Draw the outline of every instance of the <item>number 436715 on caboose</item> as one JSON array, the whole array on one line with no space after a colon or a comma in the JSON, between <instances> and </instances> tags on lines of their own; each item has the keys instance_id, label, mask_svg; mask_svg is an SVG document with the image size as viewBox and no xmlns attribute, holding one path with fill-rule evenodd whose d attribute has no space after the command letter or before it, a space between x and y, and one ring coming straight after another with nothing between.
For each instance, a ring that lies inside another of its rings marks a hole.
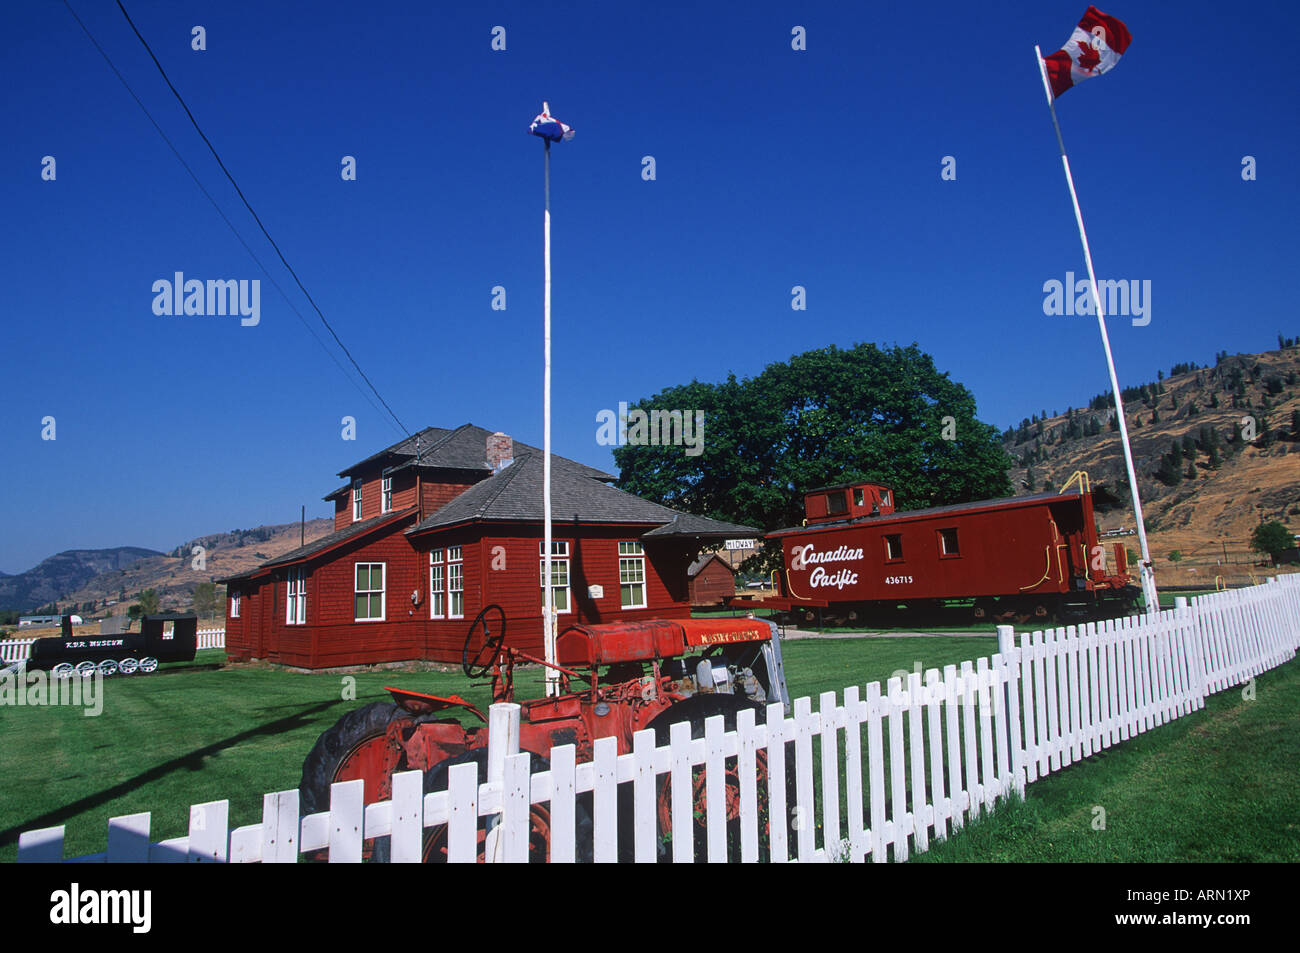
<instances>
[{"instance_id":1,"label":"number 436715 on caboose","mask_svg":"<svg viewBox=\"0 0 1300 953\"><path fill-rule=\"evenodd\" d=\"M897 512L892 488L879 483L861 482L822 488L805 494L805 524L765 534L783 545L778 596L765 599L762 605L792 613L796 618L889 623L903 617L930 622L1068 620L1102 618L1130 612L1140 591L1129 575L1125 548L1117 542L1109 552L1099 543L1090 490L1082 473L1065 491Z\"/></svg>"}]
</instances>

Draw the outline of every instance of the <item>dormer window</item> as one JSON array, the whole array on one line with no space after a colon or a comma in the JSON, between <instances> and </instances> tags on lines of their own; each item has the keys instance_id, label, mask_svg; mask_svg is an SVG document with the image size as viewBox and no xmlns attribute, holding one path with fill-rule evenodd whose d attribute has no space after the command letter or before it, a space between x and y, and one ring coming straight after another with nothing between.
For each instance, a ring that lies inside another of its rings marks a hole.
<instances>
[{"instance_id":1,"label":"dormer window","mask_svg":"<svg viewBox=\"0 0 1300 953\"><path fill-rule=\"evenodd\" d=\"M381 491L381 513L389 513L392 509L392 476L385 476L382 478Z\"/></svg>"},{"instance_id":2,"label":"dormer window","mask_svg":"<svg viewBox=\"0 0 1300 953\"><path fill-rule=\"evenodd\" d=\"M844 491L839 491L827 494L827 513L832 516L845 514L848 510Z\"/></svg>"},{"instance_id":3,"label":"dormer window","mask_svg":"<svg viewBox=\"0 0 1300 953\"><path fill-rule=\"evenodd\" d=\"M362 506L362 484L359 478L352 481L352 500L353 522L361 520Z\"/></svg>"}]
</instances>

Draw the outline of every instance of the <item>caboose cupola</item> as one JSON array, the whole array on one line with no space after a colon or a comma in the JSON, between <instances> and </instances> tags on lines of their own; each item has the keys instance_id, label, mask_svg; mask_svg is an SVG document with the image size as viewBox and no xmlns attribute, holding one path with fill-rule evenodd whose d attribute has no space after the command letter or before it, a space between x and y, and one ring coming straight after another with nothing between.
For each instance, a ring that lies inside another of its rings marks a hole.
<instances>
[{"instance_id":1,"label":"caboose cupola","mask_svg":"<svg viewBox=\"0 0 1300 953\"><path fill-rule=\"evenodd\" d=\"M818 523L850 520L864 517L888 515L894 513L894 497L891 489L883 484L866 482L859 482L819 488L805 493L805 514L807 523Z\"/></svg>"}]
</instances>

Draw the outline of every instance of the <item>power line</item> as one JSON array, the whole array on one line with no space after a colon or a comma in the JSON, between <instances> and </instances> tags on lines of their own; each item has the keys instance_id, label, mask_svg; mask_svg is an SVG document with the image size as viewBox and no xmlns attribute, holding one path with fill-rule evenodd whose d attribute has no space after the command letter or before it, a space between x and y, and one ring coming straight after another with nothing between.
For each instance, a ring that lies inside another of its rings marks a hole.
<instances>
[{"instance_id":1,"label":"power line","mask_svg":"<svg viewBox=\"0 0 1300 953\"><path fill-rule=\"evenodd\" d=\"M383 413L370 397L356 382L334 354L314 331L286 293L247 243L162 129L107 54L67 2L63 0L65 6L93 45L191 178L238 241L323 351L336 365L342 374L381 417Z\"/></svg>"},{"instance_id":2,"label":"power line","mask_svg":"<svg viewBox=\"0 0 1300 953\"><path fill-rule=\"evenodd\" d=\"M214 158L277 255L338 345L388 413L409 438L410 432L392 410L336 333L245 196L213 145L203 131L182 96L173 84L147 42L131 19L120 0L116 0L119 9L135 34L150 56L163 79L186 113L195 129L209 149Z\"/></svg>"}]
</instances>

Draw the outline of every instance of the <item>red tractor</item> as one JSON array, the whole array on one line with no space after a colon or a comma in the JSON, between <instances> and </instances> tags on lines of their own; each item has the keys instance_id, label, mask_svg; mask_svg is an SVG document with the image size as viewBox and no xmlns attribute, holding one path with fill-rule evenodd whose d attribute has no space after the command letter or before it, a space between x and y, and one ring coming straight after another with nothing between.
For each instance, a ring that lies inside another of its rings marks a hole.
<instances>
[{"instance_id":1,"label":"red tractor","mask_svg":"<svg viewBox=\"0 0 1300 953\"><path fill-rule=\"evenodd\" d=\"M688 721L694 738L703 737L705 718L721 714L727 729L735 728L737 712L754 708L761 723L765 706L776 701L790 707L776 625L761 619L669 620L570 626L558 636L555 665L505 644L506 618L495 604L484 609L470 626L461 656L465 675L474 680L491 672L493 702L514 701L513 671L516 661L536 663L559 672L560 695L521 702L520 749L532 753L532 772L547 770L552 746L574 744L579 762L591 759L596 738L615 737L620 755L631 751L634 732L654 729L658 746L667 745L672 724ZM304 763L300 792L303 814L328 810L331 783L364 778L366 804L389 799L393 772L422 770L425 792L446 790L451 766L464 763L477 764L480 783L486 780L488 732L486 716L459 696L442 697L388 687L395 703L375 702L350 713L321 735ZM550 842L549 812L545 803L532 805L530 859L547 861ZM738 843L740 797L733 759L729 759L726 792L729 850ZM657 803L662 857L671 838L671 803L666 776L661 776ZM579 859L591 858L591 805L579 801L577 822ZM442 826L425 829L424 857L427 863L446 859L446 829ZM459 706L483 722L468 728L446 714ZM696 819L703 817L703 768L695 771ZM371 857L383 861L389 852L385 838L376 838ZM624 816L630 811L630 792L619 792ZM702 856L702 821L695 832L697 856ZM760 751L760 785L765 779L765 762ZM630 844L631 836L620 831L620 845ZM486 832L480 824L480 846ZM575 690L574 679L586 684Z\"/></svg>"}]
</instances>

